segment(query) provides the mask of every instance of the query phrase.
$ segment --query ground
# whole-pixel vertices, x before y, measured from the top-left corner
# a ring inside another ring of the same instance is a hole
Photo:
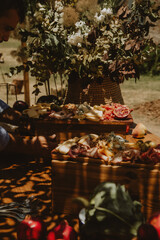
[[[159,94],[160,90],[160,83],[159,85],[160,76],[157,76],[157,81],[150,81],[144,78],[147,81],[141,81],[137,83],[130,82],[124,83],[121,87],[121,88],[125,103],[126,104],[131,108],[133,109],[132,114],[131,112],[134,122],[138,123],[139,122],[143,123],[147,128],[150,131],[158,136],[160,136],[160,98]],[[153,78],[148,76],[148,79]]]
[[[137,111],[137,113],[142,114],[142,113],[146,115],[149,118],[153,120],[155,119],[156,120],[160,121],[160,99],[153,101],[144,103],[144,104],[139,105],[135,105],[134,110],[135,111]]]
[[[137,116],[137,120],[140,120],[137,122],[143,122],[151,132],[159,136],[160,136],[160,99],[158,99],[153,101],[142,103],[144,104],[138,104],[133,107],[134,111]]]

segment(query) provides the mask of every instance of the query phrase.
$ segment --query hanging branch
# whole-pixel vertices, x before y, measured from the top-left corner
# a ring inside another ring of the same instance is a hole
[[[57,81],[56,82],[57,78],[56,74],[53,74],[54,81],[56,92],[57,97],[58,96],[58,92]]]
[[[61,87],[61,97],[63,97],[63,84],[62,73],[58,74],[60,75],[60,79]]]
[[[27,70],[26,71],[27,67],[27,63],[26,65],[27,61],[27,58],[25,57],[21,60],[23,60],[24,72],[23,71],[24,79],[24,89],[25,97],[25,101],[29,106],[30,104],[30,97],[29,82],[29,74]],[[22,41],[21,42],[22,48],[26,48],[27,45],[26,42]]]
[[[46,95],[48,95],[48,93],[47,84],[45,80],[45,87]]]
[[[48,78],[47,83],[48,91],[48,95],[50,95],[50,83]]]

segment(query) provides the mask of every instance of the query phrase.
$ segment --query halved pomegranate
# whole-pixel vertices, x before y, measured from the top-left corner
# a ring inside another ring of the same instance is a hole
[[[131,111],[130,111],[129,107],[125,105],[120,105],[122,106],[115,107],[113,112],[115,116],[115,118],[122,119],[123,119],[127,118]]]

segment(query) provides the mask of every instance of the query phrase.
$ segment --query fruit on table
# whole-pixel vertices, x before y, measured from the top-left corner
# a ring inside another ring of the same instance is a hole
[[[38,219],[34,218],[31,218],[31,216],[27,216],[19,225],[17,231],[17,240],[43,240],[45,239],[46,231],[45,227],[43,222]]]
[[[28,105],[26,102],[19,100],[17,101],[13,104],[13,109],[19,111],[19,112],[23,112],[23,110],[28,109],[29,106]]]
[[[55,239],[60,240],[77,240],[77,234],[74,229],[70,226],[66,220],[63,220],[59,225],[52,229],[54,230],[50,231],[47,237],[47,240],[57,240]]]
[[[141,151],[142,152],[146,152],[149,148],[153,148],[157,147],[157,144],[155,142],[151,141],[147,141],[143,142],[142,140],[138,140],[136,144],[137,146]]]
[[[142,223],[138,229],[137,234],[137,238],[134,239],[137,240],[135,239],[141,240],[159,240],[157,231],[156,230],[154,226],[150,224],[146,223],[143,223],[143,225]]]
[[[124,119],[127,118],[131,111],[128,107],[129,106],[123,105],[116,107],[115,108],[113,112],[116,118],[120,119]]]
[[[144,137],[147,132],[147,129],[145,125],[141,123],[138,123],[134,129],[132,131],[132,136],[136,138],[140,138]]]
[[[155,213],[150,217],[148,222],[152,225],[154,226],[157,231],[159,238],[160,240],[160,212],[157,212]]]

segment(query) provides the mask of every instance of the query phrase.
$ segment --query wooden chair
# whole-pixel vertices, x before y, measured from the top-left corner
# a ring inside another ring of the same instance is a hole
[[[6,82],[4,75],[2,71],[2,68],[0,67],[2,77],[3,81],[3,82],[0,83],[0,88],[2,86],[6,87],[6,101],[8,105],[9,95],[10,90],[11,86],[13,90],[14,87],[14,92],[16,100],[17,102],[17,89],[15,84],[13,83],[15,82],[10,83],[12,82]],[[5,61],[1,62],[0,63],[5,63],[3,62]]]
[[[6,88],[6,101],[8,105],[9,94],[10,88],[10,87],[14,88],[16,101],[17,101],[17,96],[16,85],[12,83],[0,83],[0,86],[5,86]]]

